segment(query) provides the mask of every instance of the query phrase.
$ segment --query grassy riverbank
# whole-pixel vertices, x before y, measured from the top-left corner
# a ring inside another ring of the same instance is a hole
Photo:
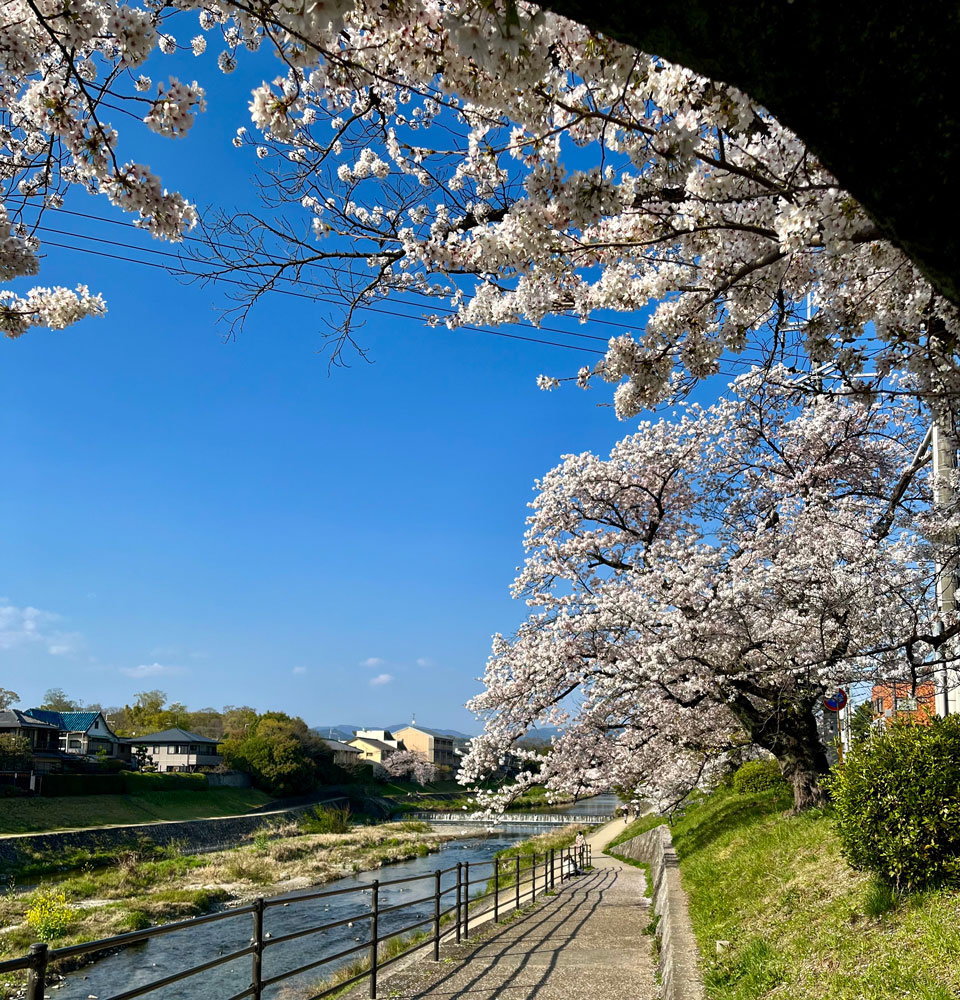
[[[685,888],[689,892],[691,917],[700,946],[709,1000],[770,1000],[800,996],[807,1000],[953,1000],[960,995],[960,890],[936,890],[901,898],[845,865],[829,813],[822,810],[790,817],[788,796],[777,791],[740,795],[722,790],[693,804],[671,826]],[[643,817],[609,847],[652,826],[663,820]]]
[[[210,911],[230,901],[240,901],[327,882],[352,872],[377,868],[384,864],[426,855],[450,837],[431,833],[426,825],[409,821],[351,828],[347,833],[303,834],[293,823],[256,836],[245,846],[203,855],[181,855],[174,849],[153,849],[148,852],[125,851],[107,869],[83,872],[27,892],[8,891],[0,896],[0,959],[22,954],[40,935],[38,917],[59,924],[57,936],[49,941],[52,947],[93,940]],[[0,997],[6,996],[0,981]]]
[[[0,834],[43,832],[108,825],[136,824],[161,820],[184,820],[242,814],[269,803],[272,797],[256,789],[216,788],[200,790],[142,792],[136,795],[93,795],[85,796],[20,798],[9,800],[4,810],[0,811]]]

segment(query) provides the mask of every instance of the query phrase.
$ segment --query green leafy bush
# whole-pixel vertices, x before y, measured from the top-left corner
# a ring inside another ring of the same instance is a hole
[[[734,791],[739,794],[764,791],[785,786],[785,782],[782,776],[778,763],[773,760],[753,760],[745,763],[733,773],[731,784]]]
[[[125,793],[135,795],[150,791],[205,791],[209,788],[207,776],[202,773],[187,773],[183,772],[157,773],[125,771],[121,776]]]
[[[929,725],[897,723],[850,749],[843,764],[836,768],[830,786],[835,805],[836,822],[843,852],[852,867],[874,873],[878,878],[904,892],[932,886],[960,882],[960,718],[933,719]]]
[[[25,789],[15,785],[9,784],[0,784],[0,799],[5,798],[19,798],[32,797],[35,793],[28,789]]]
[[[300,829],[307,833],[319,834],[324,833],[347,833],[351,826],[351,811],[349,806],[335,807],[316,806],[313,810],[303,815],[299,822]]]
[[[47,774],[42,777],[41,794],[46,797],[123,794],[124,788],[122,774],[97,774],[63,773],[61,774]]]

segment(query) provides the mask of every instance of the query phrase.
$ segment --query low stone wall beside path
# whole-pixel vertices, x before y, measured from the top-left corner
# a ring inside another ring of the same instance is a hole
[[[686,894],[681,885],[678,861],[669,829],[665,824],[613,847],[612,853],[648,864],[653,885],[653,911],[659,918],[656,931],[660,944],[660,970],[663,1000],[704,1000],[705,994],[702,976],[700,972],[698,946],[692,930]]]
[[[182,845],[185,852],[201,852],[235,846],[262,828],[295,818],[314,807],[316,802],[283,809],[228,817],[179,821],[161,821],[139,824],[32,834],[13,834],[0,837],[0,872],[11,869],[37,855],[54,855],[58,852],[80,849],[122,849],[130,847],[143,838],[162,845],[174,843]],[[17,799],[7,800],[15,806]]]

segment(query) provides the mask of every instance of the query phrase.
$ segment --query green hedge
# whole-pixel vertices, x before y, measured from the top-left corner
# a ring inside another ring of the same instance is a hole
[[[922,725],[897,723],[869,737],[849,750],[842,765],[836,768],[830,787],[834,802],[836,821],[844,855],[854,868],[869,871],[902,892],[945,884],[960,884],[960,717],[952,716]]]
[[[124,792],[123,778],[121,774],[47,774],[42,777],[41,794],[46,797],[75,796],[107,794],[120,794]]]
[[[145,792],[166,791],[208,791],[207,775],[200,773],[155,773],[124,771],[119,773],[109,774],[48,774],[43,776],[41,790],[43,796],[48,797],[117,794],[137,795]]]
[[[732,775],[731,784],[734,791],[740,794],[765,791],[786,786],[778,763],[774,760],[765,759],[746,762]]]
[[[149,791],[183,791],[187,790],[206,791],[209,787],[206,774],[178,772],[168,773],[159,773],[126,771],[122,775],[124,790],[127,794],[137,794]]]

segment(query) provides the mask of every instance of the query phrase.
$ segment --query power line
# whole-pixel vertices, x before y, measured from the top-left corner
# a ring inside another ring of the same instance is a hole
[[[172,273],[208,281],[221,282],[241,287],[249,291],[259,291],[241,281],[223,276],[214,277],[190,270],[152,261],[141,260],[90,248],[72,246],[47,240],[46,245],[87,255],[94,255],[127,263],[137,264]],[[463,330],[586,353],[602,357],[605,352],[595,349],[530,337],[469,325],[464,325],[457,328]],[[263,294],[278,294],[316,302],[341,304],[339,300],[326,298],[322,296],[298,292],[283,288],[264,289]],[[420,320],[418,316],[370,305],[358,307],[366,311],[403,319]],[[131,248],[151,252],[142,248]]]
[[[609,343],[609,338],[518,320],[512,325],[578,339],[583,339],[605,344]],[[44,210],[53,211],[88,220],[122,227],[143,234],[143,229],[131,223],[51,206]],[[248,251],[243,248],[217,241],[186,235],[182,239],[187,242],[198,243],[213,249],[243,253]],[[724,363],[747,370],[766,363],[766,357],[750,358],[745,350],[739,353],[746,359],[739,357],[724,358]],[[643,333],[644,329],[628,323],[591,316],[591,324],[609,326],[625,331]],[[327,270],[340,274],[347,272],[346,268],[336,266],[327,262],[310,261],[305,264],[323,271]],[[72,233],[38,225],[36,228],[75,238],[90,239],[108,243],[113,242],[101,238]],[[149,253],[174,257],[182,261],[181,255],[123,243],[113,244]],[[456,310],[448,307],[432,304],[431,311],[455,316]],[[326,287],[307,280],[282,278],[294,284]],[[394,297],[400,304],[418,308],[417,304]],[[432,301],[432,297],[415,289],[409,291]],[[274,266],[269,261],[256,266],[264,268]],[[732,376],[736,373],[726,372]]]

